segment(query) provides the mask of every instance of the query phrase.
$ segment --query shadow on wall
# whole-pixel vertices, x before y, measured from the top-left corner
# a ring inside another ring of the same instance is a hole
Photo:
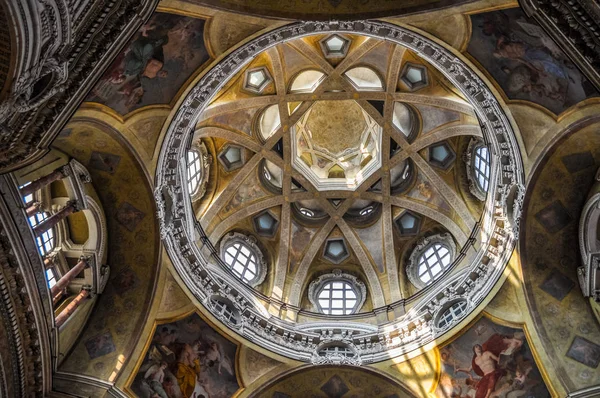
[[[304,367],[290,374],[284,376],[251,395],[254,398],[307,398],[311,397],[344,398],[374,397],[397,398],[407,398],[415,396],[406,387],[391,379],[365,367],[322,365]]]

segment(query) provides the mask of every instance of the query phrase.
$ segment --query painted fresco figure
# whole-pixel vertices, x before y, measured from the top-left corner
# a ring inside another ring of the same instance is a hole
[[[169,398],[163,387],[163,383],[165,376],[164,372],[167,367],[167,362],[161,362],[160,364],[156,364],[150,367],[145,373],[144,378],[148,383],[153,392],[161,398]]]
[[[210,398],[208,393],[201,384],[199,378],[201,371],[200,359],[192,346],[186,343],[181,351],[176,365],[177,367],[176,376],[181,392],[185,398]]]
[[[526,384],[528,372],[532,369],[530,368],[525,372],[520,369],[517,369],[513,378],[512,381],[506,383],[500,388],[495,392],[490,395],[490,398],[519,398],[527,394],[528,390]]]
[[[498,58],[515,61],[522,64],[512,69],[504,67],[504,71],[509,74],[508,87],[510,91],[514,91],[534,92],[541,96],[547,96],[555,100],[564,101],[567,87],[570,78],[562,65],[547,52],[543,49],[530,47],[522,42],[508,41],[510,40],[502,35],[498,40],[494,56]]]
[[[488,12],[472,16],[473,32],[468,50],[490,73],[510,99],[528,100],[543,106],[558,115],[569,107],[585,99],[598,94],[591,84],[544,30],[519,9],[511,9]]]
[[[214,366],[216,363],[218,368],[217,367],[218,374],[222,374],[222,368],[224,368],[230,375],[234,374],[232,365],[228,358],[223,355],[220,345],[214,341],[210,343],[205,357],[206,363],[210,366]]]
[[[462,370],[468,373],[473,371],[482,378],[477,383],[475,398],[490,398],[491,393],[493,392],[499,379],[506,373],[504,369],[501,369],[497,366],[499,359],[492,351],[484,349],[482,345],[476,344],[473,348],[473,356],[471,366],[469,369]],[[493,335],[491,339],[497,335]]]

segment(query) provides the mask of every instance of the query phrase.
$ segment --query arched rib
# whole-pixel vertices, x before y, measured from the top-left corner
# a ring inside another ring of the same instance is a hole
[[[217,227],[211,232],[209,234],[209,238],[213,243],[217,240],[231,228],[244,219],[248,217],[275,206],[281,205],[284,201],[280,195],[275,197],[268,197],[257,201],[242,208],[219,223]]]
[[[400,197],[390,197],[390,203],[394,205],[423,215],[434,220],[446,228],[455,238],[460,245],[464,245],[468,238],[464,231],[449,217],[445,215],[438,210],[433,209],[426,205],[418,203],[417,202]]]
[[[385,299],[377,273],[374,266],[359,241],[356,235],[344,220],[340,218],[338,225],[350,247],[353,250],[359,261],[367,279],[370,289],[371,296],[374,308],[378,308],[385,305]]]
[[[289,294],[289,304],[295,306],[299,306],[302,290],[305,285],[306,280],[309,268],[315,257],[333,228],[335,227],[336,223],[331,217],[329,220],[319,231],[313,238],[309,244],[309,247],[295,273]]]

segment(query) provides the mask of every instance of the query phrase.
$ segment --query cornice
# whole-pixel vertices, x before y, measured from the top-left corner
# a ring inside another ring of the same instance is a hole
[[[216,92],[252,58],[277,44],[309,35],[332,32],[366,35],[399,44],[414,51],[436,68],[461,90],[472,105],[481,123],[484,141],[489,147],[493,159],[490,177],[490,189],[486,200],[484,213],[471,238],[480,230],[488,238],[459,273],[449,272],[437,289],[425,289],[411,301],[411,309],[404,315],[394,321],[379,325],[373,333],[353,326],[345,320],[355,320],[357,316],[321,317],[322,329],[340,329],[340,336],[352,336],[352,342],[363,364],[375,362],[405,354],[428,344],[447,332],[437,329],[434,324],[437,314],[446,308],[447,302],[439,299],[440,294],[457,300],[466,299],[469,303],[465,317],[483,301],[502,275],[518,236],[524,191],[524,174],[518,146],[513,128],[501,105],[481,78],[462,58],[431,40],[406,28],[376,21],[326,22],[298,22],[275,29],[241,46],[208,71],[187,94],[169,124],[158,160],[155,196],[161,228],[161,235],[169,256],[182,279],[198,300],[210,311],[210,297],[216,294],[229,298],[242,319],[235,332],[256,344],[290,358],[310,362],[322,342],[320,333],[301,327],[308,325],[284,321],[265,312],[265,306],[281,307],[293,312],[299,309],[263,295],[233,277],[219,277],[229,272],[219,259],[218,253],[197,221],[190,202],[182,161],[193,137],[194,125]],[[371,312],[376,316],[393,308],[396,303]],[[461,320],[456,319],[449,328],[456,326]],[[460,253],[457,261],[462,260],[466,254]],[[373,314],[358,314],[365,317]]]
[[[5,396],[24,397],[44,397],[51,388],[52,356],[51,329],[53,322],[53,316],[50,299],[47,293],[48,289],[45,281],[40,290],[40,277],[44,279],[43,266],[23,209],[19,208],[12,188],[12,181],[5,176],[0,179],[0,189],[2,196],[0,203],[0,310],[8,341],[0,350],[0,354],[6,378],[9,370],[12,383],[12,395]]]
[[[144,21],[148,19],[159,0],[103,0],[99,1],[85,0],[73,5],[64,0],[24,1],[8,1],[8,11],[15,26],[14,35],[18,38],[17,53],[18,62],[9,95],[0,105],[0,172],[12,171],[38,159],[46,153],[50,144],[116,55]]]
[[[599,91],[600,89],[600,6],[597,1],[591,0],[520,0],[520,4],[527,15],[534,18],[550,36],[584,73]]]

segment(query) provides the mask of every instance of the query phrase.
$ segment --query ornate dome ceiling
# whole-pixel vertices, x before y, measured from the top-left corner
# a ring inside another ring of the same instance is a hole
[[[509,123],[487,88],[467,66],[436,44],[409,31],[389,25],[360,23],[337,25],[307,23],[291,25],[265,35],[235,51],[205,75],[184,100],[167,133],[160,160],[157,192],[164,240],[174,264],[196,297],[233,330],[279,353],[302,360],[354,363],[375,361],[409,351],[441,335],[471,311],[483,300],[501,273],[511,251],[520,208],[512,203],[520,197],[521,167]]]

